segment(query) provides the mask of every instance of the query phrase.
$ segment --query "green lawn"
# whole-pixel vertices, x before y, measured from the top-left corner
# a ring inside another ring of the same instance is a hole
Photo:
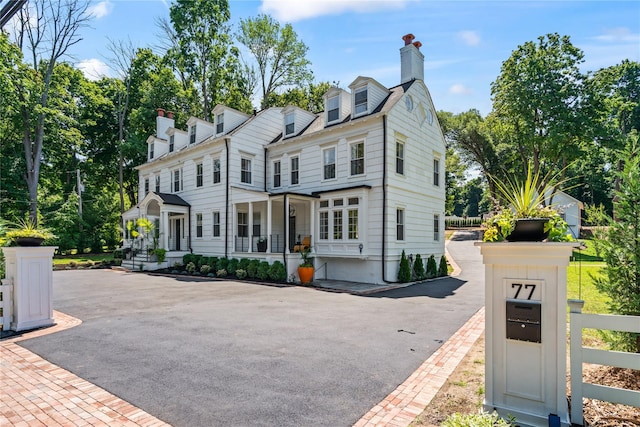
[[[74,262],[77,264],[83,264],[89,261],[98,262],[106,261],[110,261],[114,258],[112,253],[105,253],[103,254],[80,254],[60,256],[55,256],[53,260],[54,265],[69,264],[70,262]]]

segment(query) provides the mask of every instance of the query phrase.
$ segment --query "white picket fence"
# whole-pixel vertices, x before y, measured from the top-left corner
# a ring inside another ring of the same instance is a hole
[[[3,331],[9,330],[12,319],[13,298],[12,294],[13,290],[13,286],[10,280],[4,278],[1,283],[0,290],[0,308],[2,312],[0,316],[0,326]]]
[[[630,316],[591,314],[582,314],[583,300],[569,300],[570,312],[570,361],[571,383],[571,422],[583,426],[583,398],[591,398],[614,403],[640,407],[640,392],[583,382],[583,363],[591,363],[606,366],[612,366],[621,368],[638,369],[640,365],[640,353],[630,353],[595,349],[582,346],[582,330],[586,328],[615,331],[640,333],[640,316]]]

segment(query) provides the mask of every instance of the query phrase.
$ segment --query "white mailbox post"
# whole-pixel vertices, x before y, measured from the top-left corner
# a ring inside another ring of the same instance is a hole
[[[515,416],[518,424],[531,426],[570,425],[566,393],[566,272],[573,249],[578,244],[571,242],[490,242],[484,243],[478,242],[485,267],[486,342],[485,347],[485,410],[490,411],[496,410],[502,417]]]
[[[6,277],[13,285],[13,320],[10,325],[11,330],[19,331],[54,325],[52,301],[53,294],[52,285],[52,259],[56,247],[42,246],[38,247],[2,247],[5,256],[6,272]]]

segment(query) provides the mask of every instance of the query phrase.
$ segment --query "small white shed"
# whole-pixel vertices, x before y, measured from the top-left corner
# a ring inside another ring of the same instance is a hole
[[[566,193],[561,191],[556,193],[551,201],[551,205],[556,209],[567,223],[570,230],[576,240],[579,236],[581,225],[581,211],[585,208],[582,202]],[[549,204],[549,200],[547,198],[547,204]]]

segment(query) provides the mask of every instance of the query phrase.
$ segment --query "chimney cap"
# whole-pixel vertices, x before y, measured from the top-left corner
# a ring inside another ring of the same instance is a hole
[[[157,113],[159,117],[164,117],[165,113],[165,109],[161,108],[157,108]]]
[[[167,116],[169,119],[173,119],[174,117],[174,112],[170,111],[167,111]]]
[[[415,41],[414,43],[413,41],[413,45],[418,49],[420,49],[420,48],[422,45],[423,44],[419,41]]]
[[[401,38],[404,40],[406,46],[407,45],[411,44],[415,37],[413,34],[409,33],[405,35]]]

